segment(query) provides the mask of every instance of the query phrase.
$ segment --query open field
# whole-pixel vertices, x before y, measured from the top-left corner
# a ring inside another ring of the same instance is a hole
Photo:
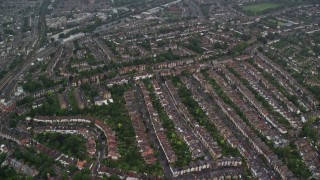
[[[260,14],[269,10],[277,8],[281,6],[283,4],[275,3],[268,2],[264,3],[260,3],[256,4],[248,5],[241,6],[242,9],[247,12],[254,14],[254,15],[259,14]]]

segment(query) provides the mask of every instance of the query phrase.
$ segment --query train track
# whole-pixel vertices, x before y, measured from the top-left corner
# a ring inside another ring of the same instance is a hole
[[[10,81],[13,75],[13,72],[8,72],[10,73],[7,73],[5,77],[1,80],[0,85],[0,92],[4,91],[3,90]]]

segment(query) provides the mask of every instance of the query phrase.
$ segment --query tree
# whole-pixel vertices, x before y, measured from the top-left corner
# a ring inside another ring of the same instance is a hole
[[[313,50],[317,56],[320,56],[320,45],[315,45],[313,49]]]
[[[42,84],[36,81],[30,80],[29,80],[24,84],[22,85],[24,86],[22,86],[25,91],[30,92],[34,92],[43,88]]]
[[[39,78],[40,82],[41,81],[45,88],[49,88],[53,86],[54,86],[54,81],[47,77],[43,75],[42,74]]]
[[[77,170],[78,172],[78,169],[75,165],[71,164],[68,168],[68,170],[72,173],[76,172]]]
[[[15,128],[17,124],[17,121],[12,119],[10,119],[9,124],[10,129],[11,128]]]
[[[265,37],[259,36],[258,35],[257,40],[263,43],[264,44],[268,43],[267,42],[267,39]]]
[[[62,33],[60,34],[59,35],[60,40],[61,39],[66,37],[66,34]]]

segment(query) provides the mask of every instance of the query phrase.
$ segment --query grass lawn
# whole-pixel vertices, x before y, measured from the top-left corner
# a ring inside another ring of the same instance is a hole
[[[277,8],[281,6],[281,4],[279,3],[274,3],[268,2],[266,3],[260,3],[256,4],[248,5],[241,6],[241,8],[245,11],[255,14],[255,15],[261,13],[266,10],[271,9]]]
[[[67,92],[67,100],[70,105],[71,105],[72,109],[77,109],[78,107],[74,93],[75,90],[73,89]]]

